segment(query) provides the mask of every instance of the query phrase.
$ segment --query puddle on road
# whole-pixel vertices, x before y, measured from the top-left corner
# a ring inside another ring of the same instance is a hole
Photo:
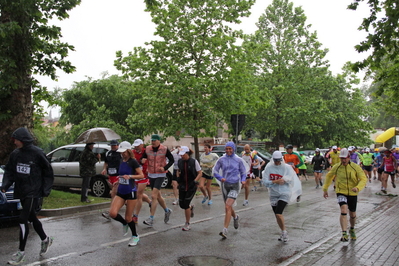
[[[181,265],[186,266],[201,266],[205,265],[220,266],[232,266],[233,262],[230,260],[223,258],[222,258],[215,256],[188,256],[186,257],[182,257],[178,259],[178,263]]]

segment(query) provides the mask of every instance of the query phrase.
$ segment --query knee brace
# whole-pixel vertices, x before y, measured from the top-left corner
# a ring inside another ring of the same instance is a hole
[[[342,216],[346,216],[348,214],[346,213],[341,213]]]

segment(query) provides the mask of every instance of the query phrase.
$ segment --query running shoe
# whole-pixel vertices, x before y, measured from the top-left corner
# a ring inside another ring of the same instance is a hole
[[[393,181],[392,184],[393,188],[396,188],[396,185]]]
[[[170,216],[172,212],[169,208],[167,212],[165,212],[164,223],[168,223]]]
[[[143,224],[144,224],[151,227],[153,226],[153,219],[149,218],[145,220],[144,219]]]
[[[136,246],[138,244],[139,240],[140,240],[138,235],[136,236],[132,236],[130,240],[129,241],[128,246]]]
[[[219,233],[220,236],[222,236],[222,239],[226,239],[227,237],[227,231],[228,233],[227,228],[223,228],[222,232]]]
[[[128,224],[124,225],[123,226],[123,232],[124,234],[122,235],[126,236],[128,234],[128,230],[129,228]]]
[[[243,205],[244,206],[248,206],[249,204],[248,200],[244,200]]]
[[[349,241],[348,240],[348,236],[346,231],[345,231],[341,233],[343,234],[342,235],[340,241],[345,242]]]
[[[354,229],[350,229],[349,233],[350,235],[351,240],[356,240],[357,239],[356,234]]]
[[[104,212],[103,211],[102,216],[108,220],[110,220],[109,212]]]
[[[208,200],[208,196],[204,196],[201,202],[203,204]]]
[[[314,188],[317,189],[319,188],[319,185],[318,185]]]
[[[288,240],[288,235],[287,231],[282,231],[282,233],[280,237],[277,239],[280,241],[287,242]]]
[[[211,200],[209,200],[208,203],[208,205],[212,205],[213,201]]]
[[[46,240],[42,241],[41,244],[40,256],[41,256],[47,253],[47,252],[49,248],[52,245],[53,239],[54,238],[48,237],[47,236]]]
[[[371,178],[369,178],[369,183],[371,183]]]
[[[256,191],[257,189],[257,187],[255,185],[251,191]]]
[[[182,227],[182,231],[189,231],[190,229],[190,224],[188,223],[184,223],[186,224]]]
[[[301,195],[299,195],[296,200],[298,202],[300,202],[301,198]]]
[[[194,205],[191,205],[190,211],[191,209],[191,213],[190,217],[193,218],[194,216]]]
[[[147,204],[149,204],[149,208],[151,208],[152,204],[152,201],[151,201]]]
[[[176,200],[171,203],[174,205],[178,205],[178,201],[180,200],[176,199],[174,199]]]
[[[12,255],[12,258],[9,262],[8,260],[8,264],[13,265],[18,265],[25,261],[25,256],[24,252],[20,251],[18,251],[18,252]]]
[[[234,224],[234,228],[237,229],[238,229],[239,225],[239,217],[237,214],[236,218],[233,219]]]
[[[385,188],[382,188],[381,191],[382,193],[387,194],[387,192]]]
[[[137,215],[133,215],[132,219],[135,224],[139,223],[138,222],[138,216]]]

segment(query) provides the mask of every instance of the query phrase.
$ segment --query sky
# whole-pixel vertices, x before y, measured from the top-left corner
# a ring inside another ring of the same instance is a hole
[[[73,83],[85,80],[89,77],[93,79],[101,79],[105,73],[111,74],[122,74],[113,66],[116,51],[121,50],[125,55],[135,47],[144,46],[145,43],[155,39],[154,33],[155,27],[151,20],[150,14],[144,11],[145,7],[144,0],[82,0],[81,4],[69,12],[70,17],[62,21],[53,21],[54,24],[62,28],[63,41],[75,46],[75,51],[70,52],[68,59],[76,68],[76,72],[67,75],[61,71],[57,71],[58,81],[53,81],[47,77],[36,77],[42,85],[51,90],[56,87],[70,89]],[[357,61],[365,58],[366,54],[358,54],[353,47],[365,39],[366,33],[358,30],[363,18],[370,14],[366,5],[361,5],[357,11],[348,10],[347,6],[352,0],[343,1],[329,0],[291,0],[295,7],[301,6],[307,18],[306,24],[311,24],[310,32],[317,31],[318,39],[324,47],[329,49],[326,59],[330,61],[330,69],[334,75],[340,73],[343,65],[348,61]],[[250,17],[242,19],[242,23],[234,28],[241,29],[247,34],[254,33],[257,28],[255,24],[266,9],[272,2],[272,0],[257,0],[252,8]]]

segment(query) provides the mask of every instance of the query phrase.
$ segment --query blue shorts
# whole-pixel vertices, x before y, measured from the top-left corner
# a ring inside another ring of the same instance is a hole
[[[314,170],[314,173],[322,173],[324,171],[322,170]]]

